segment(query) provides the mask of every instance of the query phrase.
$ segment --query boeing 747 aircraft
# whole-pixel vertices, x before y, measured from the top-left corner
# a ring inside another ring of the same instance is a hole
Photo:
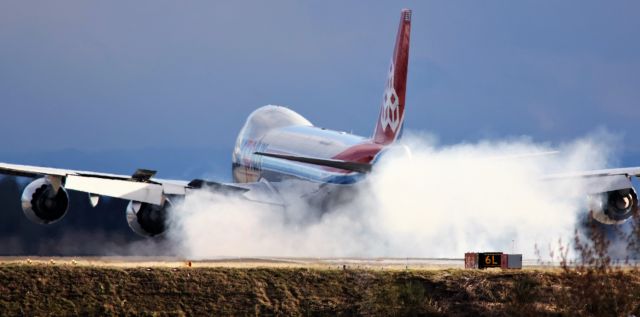
[[[35,178],[25,189],[21,197],[24,214],[35,223],[49,224],[60,220],[66,213],[69,206],[68,189],[88,193],[92,206],[98,204],[101,195],[130,200],[126,213],[129,225],[136,233],[147,236],[154,236],[166,231],[165,219],[174,202],[196,190],[223,192],[257,202],[287,206],[287,196],[281,194],[285,188],[293,186],[303,193],[302,198],[325,206],[348,195],[349,190],[358,185],[376,165],[379,158],[402,134],[403,128],[412,12],[406,9],[401,11],[395,46],[384,89],[379,117],[371,138],[319,128],[297,113],[284,107],[270,105],[259,108],[250,114],[239,134],[232,156],[233,183],[222,183],[197,179],[184,181],[169,180],[154,178],[156,171],[140,169],[131,175],[122,175],[44,167],[0,163],[0,173]],[[624,222],[638,210],[638,200],[630,178],[640,176],[640,167],[591,171],[555,177],[578,177],[588,179],[594,194],[601,198],[592,209],[594,218],[603,223],[610,224]]]

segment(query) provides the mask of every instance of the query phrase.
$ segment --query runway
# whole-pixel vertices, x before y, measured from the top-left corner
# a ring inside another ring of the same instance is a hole
[[[464,268],[464,259],[460,258],[338,258],[310,258],[288,257],[219,257],[208,259],[189,259],[170,257],[107,256],[99,257],[76,257],[6,256],[0,258],[0,265],[64,265],[87,266],[114,267],[130,268],[135,267],[214,267],[247,268],[267,267],[280,268],[306,268],[329,269],[354,269],[393,270],[412,269],[427,270],[460,269]],[[523,264],[525,268],[542,267],[554,267],[554,264],[540,265],[536,260],[525,260]]]

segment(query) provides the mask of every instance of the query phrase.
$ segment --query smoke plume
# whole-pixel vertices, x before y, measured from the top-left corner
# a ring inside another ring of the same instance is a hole
[[[559,182],[540,179],[546,175],[608,167],[616,138],[606,133],[599,133],[569,143],[557,145],[539,144],[526,138],[439,146],[429,135],[406,135],[401,144],[385,152],[367,179],[360,184],[351,202],[322,212],[301,202],[284,209],[205,191],[187,196],[170,219],[169,237],[176,242],[183,255],[194,258],[206,258],[222,256],[375,257],[461,257],[466,251],[498,251],[524,253],[525,258],[535,258],[534,245],[543,249],[561,239],[570,240],[578,219],[586,213],[585,193],[576,183]],[[295,188],[281,194],[292,201],[301,195]]]

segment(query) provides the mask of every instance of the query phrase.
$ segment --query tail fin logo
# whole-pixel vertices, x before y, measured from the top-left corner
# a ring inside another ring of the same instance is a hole
[[[410,34],[410,23],[411,11],[405,8],[401,13],[401,17],[392,58],[390,64],[388,76],[385,83],[382,103],[372,138],[373,142],[384,145],[390,144],[394,142],[401,136],[404,119],[404,114],[406,90]]]
[[[395,134],[400,124],[400,120],[399,99],[395,90],[394,81],[394,77],[395,71],[393,61],[391,64],[387,81],[383,97],[383,107],[380,120],[383,130],[387,130],[388,126]]]

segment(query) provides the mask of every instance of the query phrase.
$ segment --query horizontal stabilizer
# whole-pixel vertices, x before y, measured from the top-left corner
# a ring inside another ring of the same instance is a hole
[[[367,163],[353,162],[340,160],[328,159],[324,159],[305,157],[290,155],[280,154],[261,152],[254,152],[255,155],[259,155],[263,156],[283,159],[298,162],[311,164],[328,167],[346,170],[355,172],[366,173],[370,173],[372,164]]]

